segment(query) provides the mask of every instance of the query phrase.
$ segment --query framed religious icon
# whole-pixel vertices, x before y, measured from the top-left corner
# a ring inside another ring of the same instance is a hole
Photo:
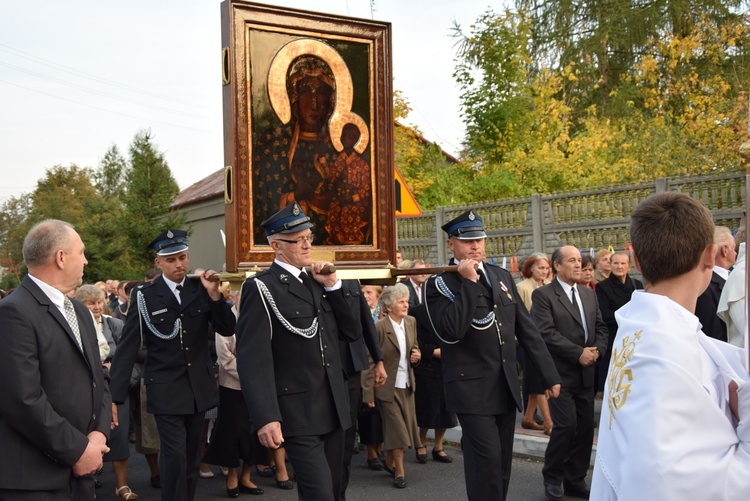
[[[395,256],[395,234],[392,88],[390,23],[353,19],[232,0],[222,2],[223,80],[227,267],[230,272],[269,264],[274,257],[260,223],[294,201],[313,222],[314,259],[327,259],[343,267],[382,267]]]

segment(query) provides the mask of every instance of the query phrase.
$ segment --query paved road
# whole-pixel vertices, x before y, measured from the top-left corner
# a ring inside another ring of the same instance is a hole
[[[463,472],[463,455],[456,447],[446,446],[446,451],[455,459],[453,464],[438,463],[431,460],[425,465],[417,464],[412,451],[407,451],[406,474],[408,486],[404,489],[395,489],[386,473],[370,471],[366,465],[364,452],[353,455],[352,478],[347,495],[349,501],[434,500],[466,500]],[[536,460],[518,457],[514,461],[509,497],[509,501],[544,501],[541,472],[542,463]],[[132,453],[131,447],[130,471],[128,477],[129,484],[142,501],[158,501],[160,497],[159,491],[150,487],[148,468],[142,455]],[[265,495],[259,496],[241,495],[239,499],[265,501],[297,501],[296,485],[294,491],[284,491],[275,487],[273,480],[256,476],[252,479],[265,490]],[[200,479],[196,500],[227,500],[224,478],[218,472],[218,468],[214,468],[216,475],[213,479]],[[101,478],[102,488],[97,491],[99,500],[115,500],[114,483],[111,467],[108,463]]]

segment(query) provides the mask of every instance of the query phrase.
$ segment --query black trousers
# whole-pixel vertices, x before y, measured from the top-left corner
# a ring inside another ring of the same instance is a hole
[[[58,490],[51,490],[35,491],[11,489],[0,489],[0,500],[5,501],[90,501],[96,498],[94,483],[94,479],[92,475],[88,475],[84,477],[71,477],[69,487]]]
[[[348,386],[350,407],[350,414],[352,426],[345,431],[344,436],[343,465],[340,491],[338,497],[339,501],[345,501],[346,497],[346,492],[350,477],[351,463],[354,451],[356,436],[356,426],[359,410],[362,404],[362,394],[360,380],[360,373],[358,372],[351,376],[348,382]]]
[[[464,456],[464,468],[467,496],[470,501],[505,500],[509,485],[513,453],[512,449],[515,424],[515,407],[512,411],[496,415],[464,414],[458,412],[457,416],[462,428],[462,445]]]
[[[589,467],[594,435],[594,387],[587,388],[579,387],[567,387],[563,386],[558,398],[549,400],[550,411],[554,425],[545,454],[545,464],[543,468],[544,481],[559,485],[563,482],[567,485],[580,486],[585,485],[585,478]]]
[[[190,501],[194,499],[197,485],[200,457],[200,444],[202,436],[205,411],[196,414],[184,415],[170,415],[156,414],[155,418],[160,438],[159,466],[162,486],[161,491],[163,501]]]
[[[341,490],[341,480],[343,468],[344,438],[344,431],[340,428],[323,435],[312,435],[285,437],[284,445],[295,473],[299,500],[310,501],[335,501],[338,497]]]

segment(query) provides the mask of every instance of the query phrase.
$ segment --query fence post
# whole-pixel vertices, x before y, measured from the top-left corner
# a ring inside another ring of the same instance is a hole
[[[441,227],[445,224],[445,209],[441,206],[435,208],[435,242],[437,250],[437,260],[439,264],[444,265],[448,260],[442,231]]]
[[[535,252],[544,252],[544,246],[543,211],[542,198],[540,194],[533,194],[531,198],[532,234],[533,248]]]
[[[656,180],[655,178],[656,193],[663,193],[669,191],[668,184],[668,179],[666,178],[657,178]]]

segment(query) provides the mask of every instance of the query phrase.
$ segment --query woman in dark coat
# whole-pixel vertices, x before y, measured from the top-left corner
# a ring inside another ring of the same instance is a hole
[[[611,272],[608,278],[597,283],[595,288],[602,317],[607,326],[609,333],[607,352],[598,360],[596,392],[603,391],[614,341],[617,331],[617,323],[615,317],[615,312],[629,302],[634,290],[643,288],[643,283],[629,276],[631,266],[629,253],[625,251],[617,251],[611,257]]]
[[[435,437],[432,457],[436,461],[446,463],[452,462],[452,458],[447,455],[443,449],[443,441],[447,428],[454,428],[457,424],[456,415],[446,409],[443,387],[443,375],[439,340],[430,326],[429,320],[426,316],[426,310],[423,304],[419,305],[408,313],[417,320],[418,332],[418,345],[422,356],[420,364],[413,368],[416,380],[415,403],[416,417],[419,428],[420,444],[416,451],[416,457],[419,463],[426,463],[428,458],[426,444],[428,429],[435,429]]]

